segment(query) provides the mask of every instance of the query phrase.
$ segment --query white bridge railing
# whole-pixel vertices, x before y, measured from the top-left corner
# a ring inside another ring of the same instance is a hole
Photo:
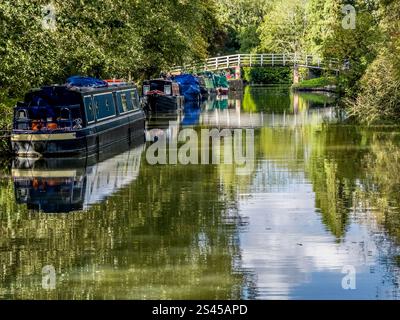
[[[238,54],[236,55],[232,55],[216,57],[207,59],[204,63],[201,63],[190,65],[179,66],[172,68],[171,72],[196,71],[205,71],[207,70],[212,71],[238,67],[263,67],[286,66],[294,66],[318,69],[325,69],[334,71],[338,71],[343,68],[338,59],[333,59],[325,60],[315,56],[310,55],[290,54]]]

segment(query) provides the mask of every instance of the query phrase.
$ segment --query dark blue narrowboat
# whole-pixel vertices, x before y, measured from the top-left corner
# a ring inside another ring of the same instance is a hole
[[[137,87],[129,83],[118,83],[110,84],[100,80],[92,81],[86,78],[70,78],[66,85],[49,86],[34,90],[27,93],[23,102],[19,102],[14,109],[14,123],[11,139],[13,151],[19,156],[28,157],[62,157],[79,154],[88,154],[98,152],[116,142],[125,140],[130,141],[143,134],[145,127],[145,114],[141,108]]]
[[[180,93],[179,84],[172,80],[160,79],[150,80],[144,81],[143,86],[143,102],[145,111],[149,114],[166,113],[177,112],[183,108],[184,102],[184,97]]]

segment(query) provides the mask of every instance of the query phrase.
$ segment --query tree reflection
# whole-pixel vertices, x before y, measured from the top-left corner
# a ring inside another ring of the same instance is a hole
[[[241,269],[242,252],[240,236],[252,222],[239,210],[242,198],[250,199],[254,193],[267,194],[300,190],[287,188],[291,185],[312,185],[311,205],[304,210],[316,210],[329,233],[327,237],[337,241],[337,245],[347,245],[346,238],[351,225],[355,223],[366,226],[375,237],[370,237],[380,251],[374,259],[385,259],[387,278],[395,284],[398,278],[400,231],[400,135],[397,128],[365,128],[357,126],[329,124],[323,123],[330,113],[328,109],[314,108],[318,102],[299,95],[298,113],[294,112],[294,101],[287,94],[280,101],[268,98],[271,108],[279,104],[282,112],[275,114],[260,114],[255,131],[255,145],[256,167],[248,176],[237,176],[235,165],[181,165],[149,166],[143,158],[136,179],[84,211],[77,211],[67,214],[51,215],[28,210],[26,205],[16,205],[13,181],[0,175],[0,298],[46,299],[50,298],[73,299],[225,299],[252,298],[257,296],[257,278],[252,269]],[[236,108],[204,110],[199,119],[202,128],[216,122],[219,128],[228,123],[224,117],[230,115],[230,125],[236,125],[235,119],[247,120],[249,112],[268,110],[268,103],[249,88],[243,100],[235,101]],[[41,287],[42,267],[53,264],[57,273],[56,289],[48,292]],[[149,122],[148,128],[158,128],[157,134],[165,133],[172,137],[178,133],[182,119],[178,118],[175,127],[163,126],[157,121]],[[255,249],[268,255],[268,249],[261,243],[251,243]],[[206,117],[207,113],[218,114],[218,122]]]
[[[7,298],[40,299],[45,298],[78,299],[108,298],[137,299],[179,299],[183,298],[210,299],[229,299],[240,298],[243,287],[248,280],[233,268],[239,255],[239,245],[235,237],[238,222],[235,203],[224,198],[218,172],[214,166],[150,166],[143,162],[137,180],[104,201],[85,211],[61,215],[49,215],[27,210],[26,206],[15,204],[13,185],[9,180],[3,180],[0,190],[1,229],[1,280],[0,297]],[[47,292],[41,288],[41,270],[46,265],[53,265],[58,273],[56,290]]]
[[[370,135],[371,144],[370,151],[363,159],[363,166],[365,169],[367,179],[358,187],[356,195],[359,205],[366,210],[371,211],[379,224],[385,227],[385,230],[400,243],[400,178],[399,174],[400,170],[400,137],[399,132],[376,132],[368,135]]]
[[[320,209],[324,222],[332,233],[339,239],[345,235],[346,228],[349,222],[349,214],[353,206],[353,193],[356,189],[357,181],[363,177],[362,166],[362,160],[366,153],[365,142],[356,127],[348,126],[335,126],[323,125],[321,129],[314,132],[312,146],[312,153],[306,169],[313,184],[313,188],[316,195],[316,207]]]

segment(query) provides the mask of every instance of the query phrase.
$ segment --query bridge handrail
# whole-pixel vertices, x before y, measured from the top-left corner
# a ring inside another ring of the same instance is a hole
[[[311,68],[330,69],[335,71],[339,71],[340,67],[338,59],[322,59],[321,57],[302,53],[272,53],[250,54],[243,54],[227,55],[209,58],[204,61],[186,66],[176,66],[170,71],[177,72],[190,69],[218,70],[241,66],[271,66],[280,65],[284,66],[297,65]]]

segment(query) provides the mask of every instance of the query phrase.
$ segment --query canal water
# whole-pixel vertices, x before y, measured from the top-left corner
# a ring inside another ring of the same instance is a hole
[[[284,87],[247,87],[243,95],[206,100],[200,109],[188,105],[184,114],[153,119],[148,123],[147,144],[136,143],[91,159],[72,159],[55,162],[3,161],[0,173],[0,299],[399,299],[400,270],[400,129],[393,127],[365,127],[346,124],[333,96],[307,93],[294,94]],[[166,135],[170,140],[185,128],[194,128],[196,132],[206,128],[227,129],[245,128],[253,132],[254,158],[249,170],[238,174],[238,164],[151,164],[147,155],[150,146]]]

